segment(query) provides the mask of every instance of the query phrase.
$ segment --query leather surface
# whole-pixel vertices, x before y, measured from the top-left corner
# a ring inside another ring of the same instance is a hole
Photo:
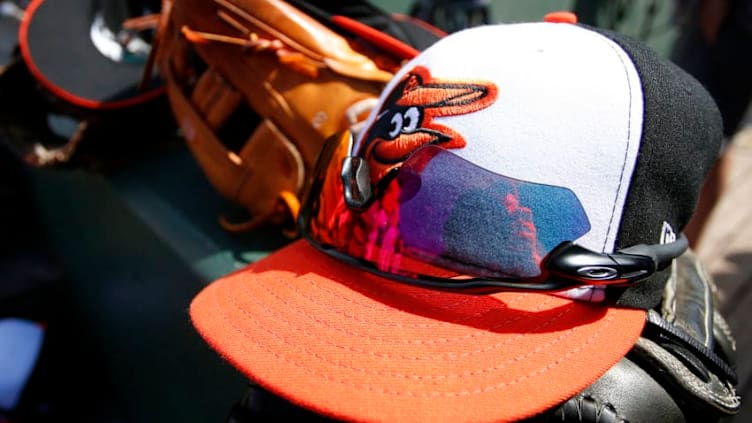
[[[264,223],[278,224],[294,218],[290,198],[302,197],[316,158],[327,137],[361,122],[396,68],[394,62],[360,53],[351,47],[350,40],[285,2],[276,0],[174,0],[168,8],[169,18],[161,33],[156,63],[168,83],[168,95],[176,119],[192,153],[212,184],[226,198],[244,207],[252,218],[246,225],[225,225],[229,229],[252,229]],[[247,128],[232,134],[228,127],[233,120],[246,120]],[[241,142],[229,143],[227,137],[239,138]],[[264,124],[255,129],[250,122]]]
[[[672,264],[671,275],[664,290],[660,311],[650,309],[646,328],[632,351],[592,385],[573,398],[530,421],[607,422],[709,422],[718,421],[739,411],[741,404],[729,372],[733,373],[734,341],[727,325],[716,309],[715,285],[693,252],[689,249]]]

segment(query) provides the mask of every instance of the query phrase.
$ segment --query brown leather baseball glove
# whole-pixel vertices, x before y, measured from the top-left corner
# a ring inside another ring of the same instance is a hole
[[[347,6],[356,17],[342,15],[319,4],[313,6],[302,1],[260,0],[163,0],[152,59],[166,81],[168,97],[175,117],[193,155],[213,186],[225,197],[248,211],[250,218],[239,223],[221,217],[221,226],[230,231],[251,230],[263,224],[281,224],[294,221],[299,205],[299,199],[307,184],[307,177],[326,136],[364,121],[385,84],[403,61],[418,52],[411,42],[421,48],[443,35],[430,27],[387,15],[365,2],[353,2]],[[389,21],[385,28],[398,28],[400,34],[419,34],[405,41],[374,26],[379,19]]]

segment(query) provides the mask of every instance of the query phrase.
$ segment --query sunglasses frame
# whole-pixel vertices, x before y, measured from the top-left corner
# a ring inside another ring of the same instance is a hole
[[[640,244],[608,253],[595,252],[569,241],[563,242],[553,249],[541,262],[541,275],[533,278],[517,279],[472,276],[468,275],[461,278],[445,278],[422,274],[410,276],[379,270],[373,262],[346,254],[329,245],[321,243],[312,236],[309,222],[318,210],[318,199],[324,182],[326,171],[334,153],[341,144],[344,135],[340,133],[331,136],[325,143],[314,167],[313,177],[302,203],[297,222],[302,237],[318,250],[340,261],[385,278],[412,285],[434,289],[473,294],[485,294],[504,291],[541,292],[552,292],[593,285],[627,287],[646,279],[670,265],[672,261],[688,249],[688,239],[681,233],[674,242],[662,244]],[[351,211],[357,213],[363,210],[363,206],[369,204],[373,195],[371,187],[363,184],[363,167],[358,165],[358,176],[353,177],[349,163],[353,161],[353,156],[347,156],[342,174],[343,194]],[[366,201],[355,207],[351,206],[349,192],[367,192]],[[358,187],[347,186],[355,182]]]

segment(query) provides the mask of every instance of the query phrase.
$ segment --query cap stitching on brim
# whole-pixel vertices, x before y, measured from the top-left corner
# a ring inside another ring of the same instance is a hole
[[[423,340],[411,340],[408,344],[425,345],[455,342],[463,342],[482,336],[480,332],[475,332],[461,337],[434,339],[425,341]],[[338,326],[334,326],[329,322],[317,319],[312,315],[302,313],[305,317],[327,327],[351,337],[365,338],[362,335],[348,331]],[[359,322],[372,327],[379,324],[379,322],[367,322],[359,318],[353,314],[348,314],[330,309],[331,312],[349,320]],[[493,325],[483,330],[489,331],[506,326],[510,323],[522,320],[524,318],[517,312],[513,317]],[[572,311],[572,307],[567,307],[554,318],[546,321],[542,324],[529,330],[536,330],[555,322]],[[449,325],[463,325],[455,321],[439,323],[430,326],[426,324],[410,325],[399,325],[403,327],[430,328],[434,327],[439,328]],[[277,294],[263,286],[263,288],[273,297],[290,308],[290,310],[299,312],[299,309]],[[545,301],[540,301],[535,309],[527,310],[527,312],[536,312],[545,308],[545,306],[556,300],[562,301],[551,295],[550,297],[544,297]],[[392,338],[366,336],[365,339],[376,341],[384,341],[391,342]],[[246,314],[246,313],[233,296],[230,300],[231,304]],[[305,295],[298,291],[298,295],[309,300],[312,305],[318,303],[311,297]],[[269,310],[264,303],[258,303],[264,310]],[[331,293],[341,299],[346,300],[345,298],[336,293]],[[277,279],[281,282],[287,283],[283,280]],[[271,313],[278,317],[277,313]],[[386,328],[391,329],[391,325]],[[298,290],[294,287],[292,289]]]
[[[225,296],[225,298],[251,321],[257,323],[258,329],[277,339],[283,344],[292,346],[308,355],[331,365],[335,368],[348,369],[364,374],[381,375],[414,380],[439,380],[466,376],[500,370],[517,361],[521,361],[538,352],[546,349],[564,339],[568,338],[568,335],[577,331],[578,327],[566,331],[552,341],[540,345],[523,355],[508,359],[503,365],[466,373],[435,376],[423,376],[375,371],[371,371],[367,369],[343,365],[317,353],[311,351],[307,348],[298,344],[291,343],[277,333],[266,328],[244,309],[239,307],[233,296]],[[570,356],[576,353],[599,338],[601,333],[609,327],[613,319],[611,315],[604,320],[609,323],[603,325],[586,339],[586,341],[549,364],[542,368],[507,382],[477,389],[471,392],[481,393],[513,385],[534,375],[544,373],[549,369],[555,367]],[[268,351],[257,339],[242,331],[227,314],[220,313],[224,322],[243,338]],[[336,344],[323,339],[318,340],[342,350],[348,351],[348,347]],[[274,354],[281,359],[298,367],[304,368],[300,364],[286,357]],[[489,349],[494,349],[509,343],[521,336],[520,335]],[[268,312],[272,311],[261,302],[256,302],[260,307]],[[308,333],[300,328],[292,328],[298,333]],[[445,393],[441,396],[457,396],[461,394]],[[339,381],[343,386],[359,386],[349,384]],[[412,360],[420,360],[420,357],[405,357]],[[223,309],[217,300],[216,303],[219,310]],[[245,344],[241,343],[240,347],[245,351]],[[317,320],[317,322],[322,323],[331,328],[327,323]],[[545,322],[544,326],[550,323],[556,319]],[[276,313],[272,312],[268,314],[277,317]],[[278,321],[283,321],[289,325],[288,321],[283,319]],[[219,294],[214,297],[219,300]],[[310,314],[305,316],[310,318]]]
[[[504,347],[525,336],[525,334],[518,334],[513,337],[478,350],[461,352],[454,352],[448,351],[443,354],[455,357],[464,357],[489,352]],[[332,326],[329,322],[313,318],[312,315],[302,314],[307,318],[323,326],[357,339],[365,339],[371,341],[384,341],[385,339],[369,336],[365,336]],[[468,339],[481,336],[480,331],[477,331],[464,337],[452,339],[445,338],[429,341],[418,341],[412,340],[404,343],[406,344],[429,345],[452,342],[457,341],[466,342]],[[368,353],[372,355],[387,358],[397,358],[418,361],[424,360],[419,356],[393,355]],[[364,352],[364,350],[360,350],[350,347],[329,342],[325,340],[320,341],[338,348],[347,352]],[[569,313],[570,309],[561,313],[554,319],[547,321],[531,330],[537,330],[549,325],[557,320],[564,315]],[[547,347],[554,345],[571,333],[577,331],[574,329],[564,332],[562,336],[556,338],[554,343],[550,341],[542,346]],[[249,318],[247,311],[237,305],[233,298],[229,298],[229,302]],[[315,336],[307,331],[296,327],[289,327],[298,333]],[[283,343],[288,344],[287,342],[272,332],[268,332],[275,338],[280,339]],[[529,354],[517,357],[511,361],[517,361],[528,356]],[[279,313],[271,312],[269,314],[276,318],[280,317]],[[275,319],[279,322],[284,322],[289,326],[289,322],[284,319]],[[261,303],[258,303],[265,310],[272,311]],[[235,324],[230,323],[236,330],[240,330]]]
[[[372,310],[379,310],[390,311],[394,308],[385,305],[377,306],[372,302],[356,302],[354,298],[344,296],[337,292],[332,291],[317,285],[318,289],[325,290],[340,299],[352,304],[357,307],[365,307]],[[420,289],[414,289],[409,296],[420,299],[429,299],[447,295],[447,293],[438,290]],[[511,306],[520,299],[525,297],[526,293],[521,293],[512,299],[505,300],[506,306]],[[462,301],[456,301],[453,306],[458,306],[473,301],[473,295],[463,296]],[[477,313],[462,319],[455,320],[455,322],[461,322],[481,315],[481,313]],[[305,298],[310,298],[294,286],[290,287],[297,293]],[[437,325],[420,324],[420,327],[429,328]],[[335,260],[327,256],[321,253],[325,260]],[[309,280],[309,283],[316,285],[316,280]],[[369,288],[367,292],[375,292]],[[450,309],[450,307],[442,307],[442,309]],[[394,281],[390,281],[390,283],[399,283]],[[338,261],[334,263],[341,265]],[[365,287],[363,284],[359,286]],[[283,281],[283,278],[278,280]]]
[[[430,299],[448,295],[446,293],[438,290],[424,289],[416,289],[409,294],[414,298],[423,299]],[[361,302],[356,302],[352,297],[345,297],[340,294],[334,292],[332,293],[345,301],[359,307],[364,306],[370,309],[387,310],[391,310],[392,308],[385,305],[378,307],[374,304],[369,304]],[[473,295],[462,296],[462,299],[454,302],[452,309],[454,308],[473,301]],[[505,303],[509,305],[516,303],[520,299],[527,295],[524,293],[519,293],[519,295],[513,299],[506,300]],[[480,313],[466,317],[470,319],[480,315]],[[315,284],[315,280],[310,282]],[[451,307],[441,307],[447,309]],[[399,283],[395,281],[394,283]]]
[[[307,282],[315,286],[324,293],[324,291],[346,302],[354,304],[357,307],[368,307],[366,308],[392,312],[395,308],[386,306],[380,307],[374,307],[372,305],[361,303],[356,303],[352,297],[346,297],[336,292],[330,290],[318,284],[312,279]],[[442,327],[446,323],[436,323],[434,324],[424,323],[418,324],[400,324],[399,327],[416,327],[425,328]],[[466,316],[460,319],[452,319],[450,323],[461,324],[466,321],[472,320],[483,315],[482,311]],[[535,309],[528,312],[535,312],[544,309],[546,305],[557,299],[552,296],[546,296],[545,301],[541,301]],[[525,294],[520,294],[515,298],[503,301],[507,308],[512,309],[517,301],[524,298]],[[291,286],[295,293],[300,296],[311,301],[312,303],[316,303],[314,298],[306,294],[295,286]],[[516,322],[524,317],[518,314],[504,321],[504,325],[510,322]],[[341,312],[339,314],[354,320],[359,320],[357,315],[348,315]],[[454,304],[463,304],[472,301],[473,297],[468,295],[467,299]],[[453,310],[455,307],[437,307],[437,309],[446,310]],[[489,330],[503,326],[501,324],[492,326]],[[379,324],[379,322],[368,322],[369,325]],[[286,302],[277,296],[281,301]],[[457,338],[461,340],[466,338]],[[447,295],[445,292],[441,294]]]
[[[382,388],[378,389],[371,385],[348,383],[348,380],[336,378],[322,373],[278,353],[270,349],[235,326],[227,316],[222,313],[222,319],[230,325],[234,331],[242,337],[273,356],[300,369],[307,374],[345,386],[378,393],[406,397],[430,398],[437,397],[460,397],[491,392],[505,389],[537,375],[541,375],[562,363],[568,361],[569,357],[579,352],[584,346],[592,344],[613,321],[612,315],[606,318],[607,323],[601,327],[576,348],[568,352],[552,362],[541,368],[512,380],[471,390],[466,390],[455,392],[434,392],[429,395],[425,392],[399,391]],[[397,376],[412,380],[433,380],[425,377],[406,374]],[[366,370],[348,366],[337,366],[335,367],[355,370],[364,374]],[[246,343],[239,343],[238,346],[242,353],[247,351]],[[332,363],[319,354],[312,353],[310,356]],[[261,325],[257,325],[260,329],[277,337],[275,333],[266,329]],[[382,372],[375,372],[376,375],[389,375]],[[233,357],[229,357],[230,361],[234,361]],[[282,342],[288,345],[293,345],[288,343]]]

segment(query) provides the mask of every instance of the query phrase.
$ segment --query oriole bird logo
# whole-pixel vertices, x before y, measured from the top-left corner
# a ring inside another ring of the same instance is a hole
[[[498,89],[494,83],[482,81],[458,81],[434,79],[426,67],[418,66],[406,74],[385,99],[375,120],[363,136],[359,155],[369,163],[371,181],[378,181],[404,161],[413,152],[426,144],[434,144],[446,148],[463,148],[466,144],[464,137],[453,129],[435,122],[434,117],[462,115],[484,109],[493,103],[497,97]]]

